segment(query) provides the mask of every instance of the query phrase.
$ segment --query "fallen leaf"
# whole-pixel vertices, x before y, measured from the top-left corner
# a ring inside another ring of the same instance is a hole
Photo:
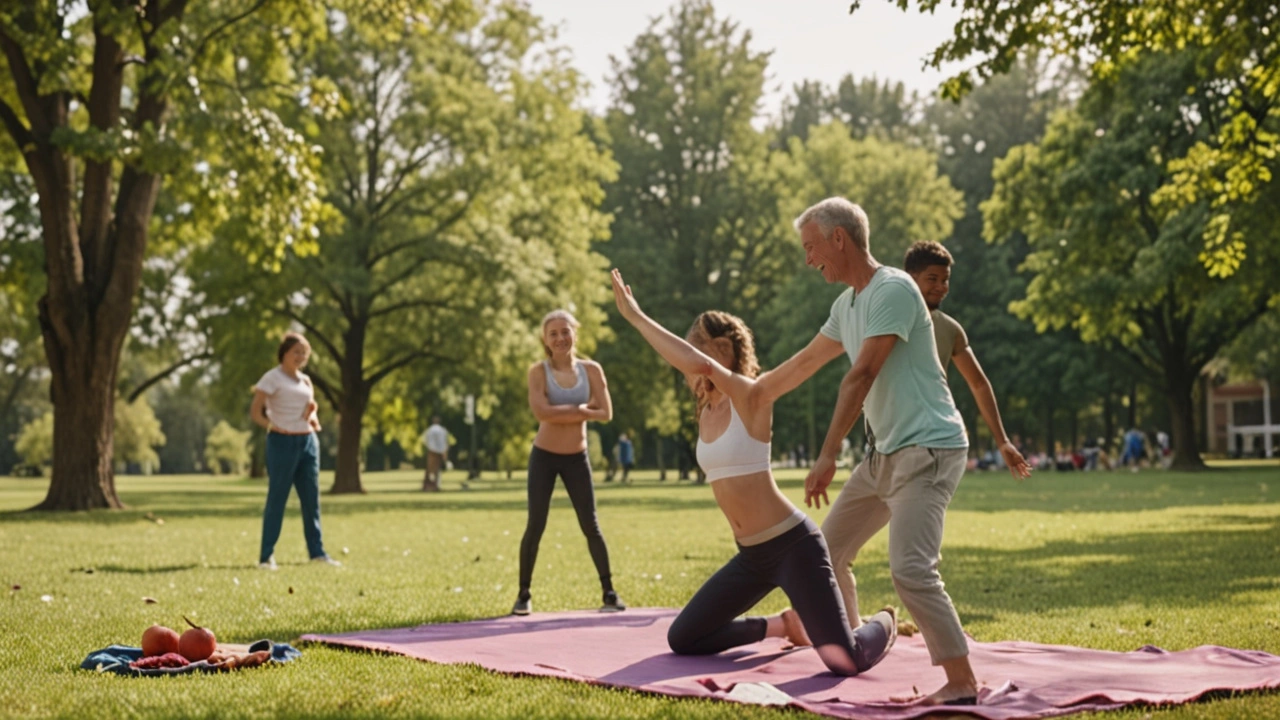
[[[147,604],[157,604],[158,600],[148,596],[143,596],[142,601]]]

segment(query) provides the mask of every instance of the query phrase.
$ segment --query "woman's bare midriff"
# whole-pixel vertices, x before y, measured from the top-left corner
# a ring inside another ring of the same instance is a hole
[[[575,454],[584,451],[587,447],[586,422],[568,423],[559,423],[541,422],[534,441],[534,446],[548,452],[559,454]]]
[[[730,524],[735,538],[749,537],[774,527],[792,515],[796,507],[778,490],[770,472],[762,471],[757,473],[718,480],[710,484],[717,502]]]

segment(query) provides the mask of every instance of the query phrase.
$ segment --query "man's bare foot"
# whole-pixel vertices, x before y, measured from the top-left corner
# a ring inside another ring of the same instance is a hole
[[[812,641],[809,637],[797,612],[793,608],[788,608],[779,613],[785,629],[785,636],[792,645],[798,647],[807,647],[812,645]]]
[[[978,691],[976,686],[949,683],[930,695],[923,697],[910,696],[906,697],[899,696],[890,698],[894,702],[910,703],[927,706],[954,705],[975,705]]]

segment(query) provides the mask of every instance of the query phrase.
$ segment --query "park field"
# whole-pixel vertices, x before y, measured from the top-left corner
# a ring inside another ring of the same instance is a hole
[[[135,718],[408,718],[783,718],[803,713],[708,701],[680,700],[557,680],[507,677],[476,669],[302,644],[302,661],[264,670],[161,678],[127,678],[78,670],[86,653],[113,643],[136,644],[152,622],[180,628],[183,614],[213,629],[223,642],[249,642],[262,638],[296,643],[299,635],[483,618],[508,613],[516,592],[517,552],[525,511],[523,482],[488,475],[464,491],[457,473],[446,475],[442,494],[417,493],[419,474],[407,471],[366,474],[367,495],[322,498],[326,546],[343,568],[307,564],[295,497],[291,499],[273,573],[256,569],[264,482],[213,476],[119,477],[125,511],[57,515],[20,512],[41,500],[48,480],[0,479],[0,604],[0,717]],[[971,473],[963,482],[948,517],[942,572],[968,631],[980,641],[1016,639],[1126,651],[1151,643],[1173,651],[1210,643],[1280,653],[1280,467],[1217,468],[1197,475],[1165,472],[1039,473],[1021,484],[1001,473]],[[632,606],[680,606],[734,551],[730,533],[706,486],[657,481],[655,473],[639,472],[632,485],[597,484],[599,510],[621,596]],[[590,560],[563,490],[558,489],[535,576],[534,611],[594,608],[600,599]],[[1167,710],[1148,708],[1104,715],[1116,718],[1280,718],[1280,692],[1217,699]],[[888,572],[885,534],[881,532],[857,560],[858,584],[866,608],[896,601]],[[785,495],[801,502],[803,471],[786,470],[779,477]],[[788,603],[777,591],[759,609],[772,613]]]

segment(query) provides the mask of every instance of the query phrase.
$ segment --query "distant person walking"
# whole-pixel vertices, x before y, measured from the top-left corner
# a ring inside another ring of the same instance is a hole
[[[341,564],[325,552],[322,539],[319,498],[319,448],[317,434],[320,428],[311,380],[302,370],[309,358],[311,347],[302,335],[290,331],[284,335],[277,351],[278,366],[270,370],[256,383],[250,413],[252,421],[267,430],[266,465],[268,476],[268,492],[264,511],[259,567],[266,570],[277,570],[273,549],[280,535],[286,504],[292,488],[296,489],[301,505],[304,535],[311,561],[337,566]]]
[[[426,465],[424,482],[422,490],[426,492],[438,492],[441,488],[441,479],[442,471],[446,467],[449,444],[449,435],[447,430],[441,425],[439,416],[432,416],[431,424],[422,436],[422,441],[426,449]]]
[[[622,469],[621,482],[625,483],[629,482],[629,474],[634,465],[634,449],[633,444],[626,433],[622,433],[618,440],[618,459]]]
[[[613,588],[607,548],[597,520],[591,467],[587,450],[587,420],[607,422],[612,418],[612,406],[605,375],[599,363],[576,357],[576,338],[577,320],[567,310],[555,310],[545,316],[542,323],[542,340],[546,359],[531,366],[528,371],[528,399],[531,410],[539,422],[528,465],[528,520],[520,546],[519,593],[511,613],[524,616],[531,612],[531,581],[541,538],[545,529],[557,476],[562,479],[574,508],[602,586],[602,611],[618,611],[626,609]]]

